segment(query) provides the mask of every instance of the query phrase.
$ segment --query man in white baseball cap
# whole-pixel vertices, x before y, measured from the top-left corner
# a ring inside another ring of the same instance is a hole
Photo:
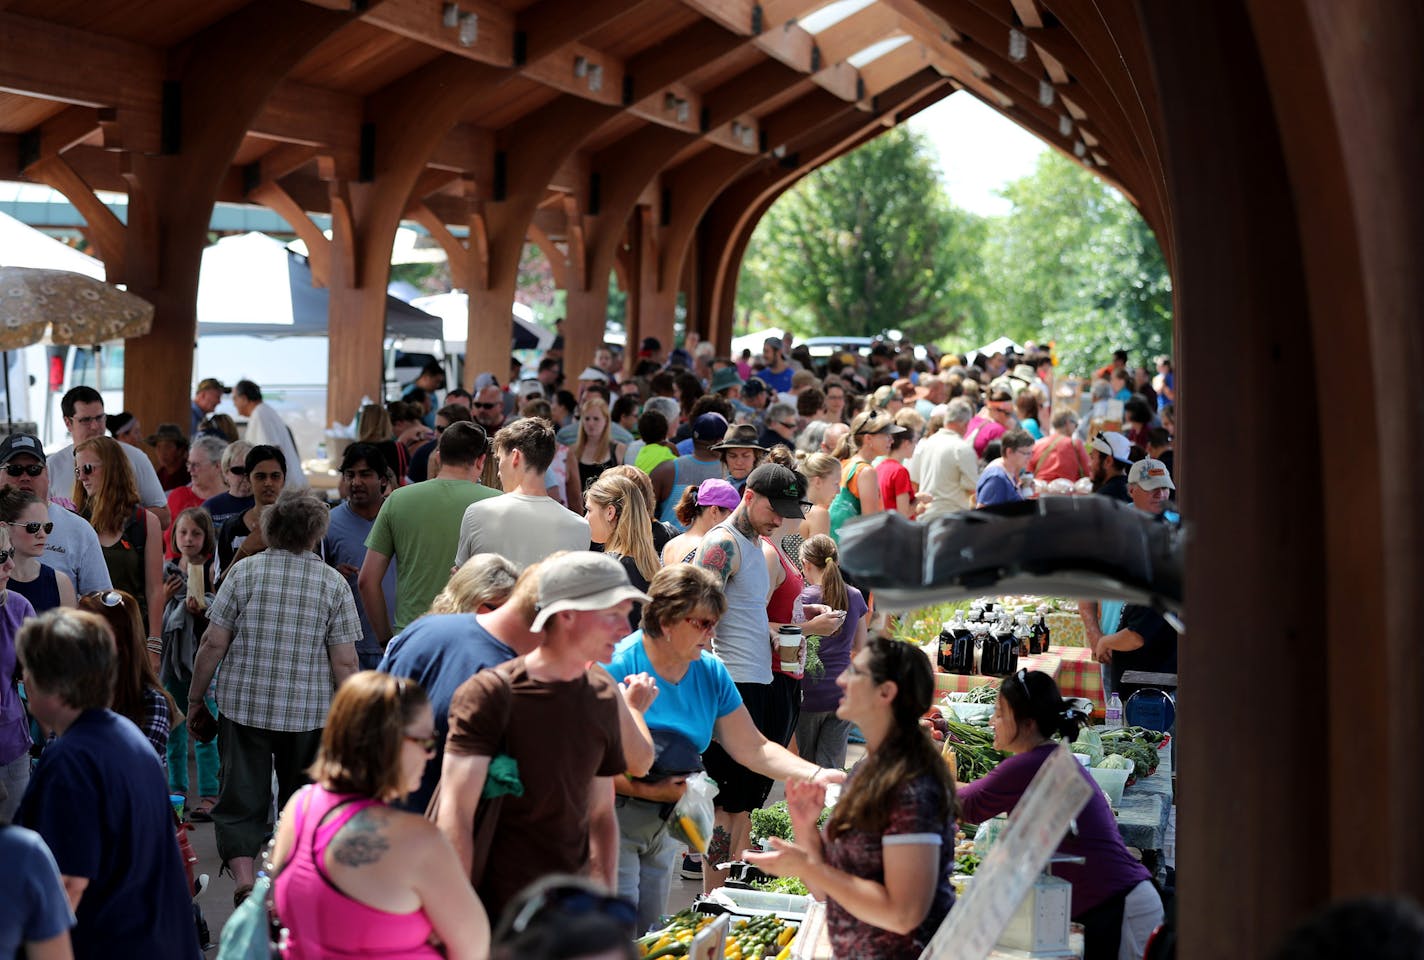
[[[1131,444],[1123,434],[1113,431],[1095,433],[1088,446],[1091,474],[1095,493],[1125,502],[1131,502],[1126,474],[1131,465]]]
[[[550,873],[588,873],[591,861],[597,879],[615,890],[619,841],[612,777],[645,774],[653,759],[649,744],[633,769],[625,759],[617,683],[597,662],[611,660],[615,643],[626,634],[630,605],[650,598],[632,586],[620,562],[607,555],[575,550],[542,562],[538,579],[538,601],[531,630],[545,636],[532,652],[474,675],[455,691],[449,710],[449,729],[439,787],[433,801],[438,826],[452,842],[487,910],[496,917],[527,884]],[[493,838],[475,837],[475,818],[486,783],[507,787],[507,757],[515,762],[522,792],[503,795]],[[645,710],[656,690],[646,688],[639,704],[630,693],[629,706],[636,711]]]
[[[1169,470],[1162,461],[1150,458],[1145,458],[1132,465],[1127,476],[1128,490],[1132,502],[1140,511],[1159,516],[1167,509],[1170,497],[1175,488]]]

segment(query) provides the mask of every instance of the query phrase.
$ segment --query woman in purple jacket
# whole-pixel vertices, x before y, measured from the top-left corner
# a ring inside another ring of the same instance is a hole
[[[1085,927],[1085,960],[1137,960],[1142,957],[1149,936],[1162,921],[1164,906],[1146,868],[1128,853],[1106,799],[1085,769],[1079,772],[1093,787],[1093,795],[1058,849],[1064,854],[1084,857],[1083,865],[1063,864],[1055,867],[1055,874],[1072,884],[1072,919]],[[991,722],[995,749],[1012,754],[987,776],[957,788],[962,822],[978,824],[1001,813],[1011,812],[1039,769],[1059,745],[1049,738],[1056,732],[1071,743],[1085,717],[1074,705],[1062,699],[1056,682],[1046,673],[1020,670],[1002,683]]]

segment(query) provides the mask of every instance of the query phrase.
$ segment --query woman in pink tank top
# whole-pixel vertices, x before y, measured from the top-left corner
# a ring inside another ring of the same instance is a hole
[[[311,770],[315,782],[296,793],[282,811],[272,861],[278,872],[274,886],[276,913],[285,930],[284,956],[298,960],[321,958],[381,958],[403,960],[446,957],[459,960],[487,957],[489,948],[488,920],[451,845],[432,823],[419,816],[391,808],[387,803],[417,787],[434,745],[433,713],[419,684],[373,671],[362,671],[346,681],[333,698],[317,759]]]

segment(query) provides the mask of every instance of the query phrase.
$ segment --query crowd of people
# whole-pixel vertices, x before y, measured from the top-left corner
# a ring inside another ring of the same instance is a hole
[[[557,349],[512,384],[481,372],[470,390],[448,389],[439,366],[427,367],[396,401],[364,407],[339,461],[339,502],[330,506],[312,492],[292,436],[255,383],[199,382],[188,432],[169,424],[145,441],[129,415],[107,416],[99,393],[77,386],[61,402],[72,445],[48,454],[33,435],[0,440],[0,789],[0,838],[21,870],[0,868],[0,910],[0,955],[25,945],[33,956],[184,958],[200,955],[192,868],[178,820],[211,825],[238,904],[274,875],[272,906],[291,956],[484,957],[540,946],[542,956],[584,956],[598,942],[618,957],[664,913],[675,873],[714,889],[750,844],[750,816],[783,781],[797,840],[753,856],[769,872],[795,874],[828,900],[835,955],[916,956],[954,903],[948,877],[956,822],[1013,807],[1005,791],[957,786],[918,725],[933,696],[933,669],[919,649],[889,639],[886,617],[842,569],[838,535],[851,518],[892,510],[919,520],[1061,491],[1118,497],[1151,514],[1171,514],[1173,384],[1168,362],[1152,388],[1117,357],[1083,393],[1056,383],[1047,353],[944,356],[892,342],[821,358],[770,337],[760,356],[720,357],[692,334],[673,352],[647,337],[632,358],[604,348],[570,381]],[[1150,609],[1084,606],[1096,653],[1115,670],[1175,668],[1175,634]],[[1153,916],[1138,875],[1107,841],[1088,852],[1097,916],[1119,917],[1127,945]],[[670,813],[700,770],[717,782],[713,830],[705,858],[672,837]],[[1056,697],[1035,676],[1003,702],[1021,732],[1004,742],[1032,755]],[[215,408],[228,393],[247,424],[245,438]],[[829,823],[816,827],[828,786],[844,787]],[[845,770],[851,736],[864,740],[865,759]]]

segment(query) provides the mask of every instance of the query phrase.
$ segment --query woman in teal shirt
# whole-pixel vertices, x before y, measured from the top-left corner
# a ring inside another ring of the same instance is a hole
[[[754,724],[723,662],[711,653],[711,640],[726,605],[720,579],[707,569],[679,563],[659,570],[650,583],[641,628],[619,643],[607,668],[616,681],[641,672],[653,675],[659,693],[644,715],[658,751],[652,770],[642,779],[615,778],[620,833],[618,895],[637,904],[640,930],[649,930],[663,912],[667,899],[673,861],[680,848],[667,832],[672,808],[683,795],[687,776],[701,768],[700,755],[715,736],[734,761],[777,781],[795,778],[827,784],[844,780],[844,772],[822,769],[766,739]],[[718,827],[719,857],[743,849],[749,838],[728,837],[725,825]]]

